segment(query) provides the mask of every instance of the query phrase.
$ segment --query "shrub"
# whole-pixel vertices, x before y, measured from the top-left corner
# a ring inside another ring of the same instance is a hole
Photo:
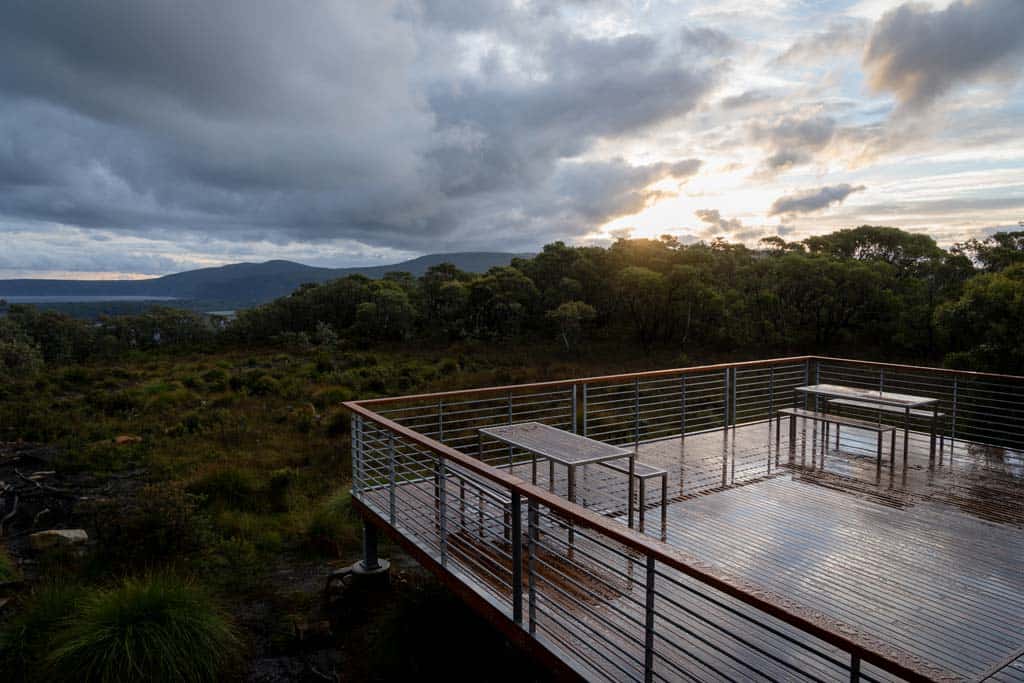
[[[18,570],[4,548],[0,546],[0,583],[14,581],[20,578]]]
[[[97,558],[102,566],[151,566],[155,563],[177,559],[199,548],[209,535],[209,522],[198,510],[202,497],[186,492],[179,483],[158,483],[145,486],[125,506],[109,500],[97,502],[93,507],[97,544]]]
[[[0,632],[0,671],[4,672],[7,680],[42,680],[46,678],[39,665],[50,650],[55,637],[75,610],[83,591],[78,585],[53,583],[38,587],[29,597],[20,613],[11,620]]]
[[[96,590],[86,595],[74,616],[54,639],[54,648],[46,658],[49,669],[56,680],[93,681],[216,681],[237,661],[241,650],[241,643],[233,625],[207,592],[196,585],[168,576],[154,576],[143,580],[127,579],[114,588]]]
[[[192,482],[188,487],[189,492],[204,496],[209,504],[217,506],[240,510],[252,510],[258,507],[260,488],[260,483],[255,475],[251,471],[232,467],[225,467],[211,471]]]
[[[296,471],[290,468],[283,468],[272,471],[268,484],[268,500],[273,510],[277,512],[287,512],[291,506],[294,486],[297,480]]]
[[[313,549],[324,554],[339,557],[348,549],[356,546],[359,541],[358,516],[352,508],[350,492],[346,491],[331,497],[322,503],[313,515],[307,528],[308,540]]]

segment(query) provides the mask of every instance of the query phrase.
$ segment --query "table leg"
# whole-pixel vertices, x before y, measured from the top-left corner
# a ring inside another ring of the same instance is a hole
[[[533,484],[536,485],[537,481],[537,456],[535,452],[531,452],[531,479]]]
[[[778,451],[780,444],[781,416],[782,418],[781,413],[776,412],[776,430],[775,434],[776,438],[776,450]]]
[[[933,411],[931,423],[930,444],[930,458],[934,458],[935,454],[936,438],[936,427],[938,416],[938,401],[933,406]]]
[[[645,530],[645,502],[646,494],[645,492],[646,482],[642,477],[639,481],[639,529],[642,534]]]
[[[891,467],[894,466],[895,458],[895,448],[896,432],[895,428],[891,430],[890,458],[891,462]]]
[[[635,463],[636,453],[635,451],[629,455],[628,490],[627,500],[628,510],[628,524],[629,528],[633,528],[634,524],[634,509],[635,501],[633,483],[635,475]]]
[[[575,473],[575,466],[571,465],[567,465],[567,488],[568,498],[570,502],[575,503],[576,498]],[[574,525],[572,521],[569,521],[568,530],[568,538],[570,547],[572,547],[574,543]]]
[[[554,461],[549,459],[549,491],[553,493],[554,491],[554,482],[555,478],[554,475]]]
[[[908,406],[905,411],[904,435],[903,454],[904,466],[907,462],[909,443],[910,409]]]
[[[836,427],[836,449],[838,452],[840,445],[840,426],[837,422]]]
[[[880,430],[877,435],[877,461],[879,466],[881,465],[882,457],[883,434]]]

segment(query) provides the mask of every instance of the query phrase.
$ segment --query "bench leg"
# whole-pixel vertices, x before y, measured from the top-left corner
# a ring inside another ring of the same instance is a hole
[[[890,450],[891,462],[891,466],[894,467],[895,459],[896,432],[895,428],[891,430],[891,441]]]
[[[781,415],[780,413],[776,413],[776,434],[775,432],[776,439],[776,450],[778,451],[780,444]]]
[[[837,422],[836,427],[836,450],[839,450],[840,444],[840,426]]]
[[[790,449],[793,450],[795,446],[796,432],[796,415],[790,415],[790,427],[789,431],[790,445]]]
[[[883,434],[880,430],[877,435],[877,459],[878,465],[881,465],[882,458],[883,438]]]

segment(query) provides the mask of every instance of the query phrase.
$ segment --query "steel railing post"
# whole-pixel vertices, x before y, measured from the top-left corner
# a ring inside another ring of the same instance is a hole
[[[440,558],[442,567],[445,567],[447,563],[447,516],[446,493],[446,468],[444,459],[439,456],[437,456],[436,471],[438,499],[437,501],[439,521]]]
[[[588,386],[585,382],[583,385],[582,406],[582,414],[583,436],[587,436],[588,430]]]
[[[640,381],[638,377],[634,381],[634,388],[635,392],[634,401],[634,447],[636,451],[638,449],[640,438]],[[632,482],[630,482],[630,486],[632,486]]]
[[[512,575],[512,593],[513,619],[516,624],[522,624],[523,615],[522,602],[522,545],[521,512],[521,499],[519,491],[513,491],[511,502]]]
[[[955,447],[955,442],[957,431],[958,388],[958,378],[954,376],[953,385],[953,394],[951,412],[951,442],[950,446],[951,458]]]
[[[513,425],[513,416],[512,393],[513,392],[509,391],[507,397],[508,408],[507,409],[508,425]],[[513,467],[514,450],[511,444],[508,448],[508,459],[510,472],[512,471]]]
[[[653,555],[648,555],[646,566],[645,626],[645,638],[644,677],[645,683],[650,683],[653,679],[654,640],[655,596],[655,559]]]
[[[351,443],[352,457],[353,481],[353,489],[357,494],[361,491],[362,467],[362,462],[363,456],[361,439],[362,417],[357,414],[354,418]]]
[[[738,368],[733,368],[731,373],[732,375],[732,390],[731,413],[731,426],[735,432],[737,421],[738,384]]]
[[[730,372],[729,368],[724,369],[723,384],[723,402],[724,406],[723,421],[723,428],[724,430],[728,428],[729,420],[729,380]]]
[[[686,419],[686,377],[684,374],[681,379],[681,440],[685,439]]]
[[[571,431],[574,433],[578,433],[577,396],[577,385],[573,384],[571,388]]]
[[[438,441],[444,443],[444,432],[443,411],[444,403],[442,398],[438,402]]]
[[[394,435],[392,432],[389,436],[388,461],[389,467],[389,522],[393,528],[396,522],[396,464],[395,460],[396,456],[394,440]]]
[[[531,635],[535,633],[536,627],[536,583],[535,579],[539,517],[537,502],[533,499],[528,499],[528,543],[527,550],[528,554],[527,571],[528,605],[528,630]]]

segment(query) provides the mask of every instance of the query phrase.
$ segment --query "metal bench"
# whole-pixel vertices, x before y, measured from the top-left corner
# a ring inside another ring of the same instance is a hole
[[[877,453],[878,463],[881,464],[883,443],[883,434],[888,431],[891,435],[890,456],[894,464],[896,427],[838,415],[797,408],[782,408],[776,412],[776,447],[778,448],[782,416],[787,414],[790,418],[790,440],[791,446],[795,443],[796,435],[796,417],[836,425],[836,431],[837,449],[839,441],[839,427],[843,425],[877,433]],[[823,443],[827,443],[828,436],[827,431]]]
[[[638,481],[639,489],[639,530],[643,533],[645,526],[645,518],[646,498],[645,494],[646,480],[661,477],[662,481],[661,489],[662,497],[661,515],[662,535],[665,536],[667,513],[667,471],[636,461],[634,465],[634,478]],[[598,464],[604,467],[623,474],[629,475],[629,466],[615,461],[605,461]],[[629,486],[632,487],[632,481]]]
[[[905,409],[895,406],[866,401],[851,399],[834,398],[828,400],[828,405],[856,408],[904,416],[908,413]],[[922,409],[909,409],[909,416],[931,420],[945,420],[946,414],[942,412]],[[940,429],[939,434],[939,454],[943,453],[944,445],[944,437],[945,429]]]

